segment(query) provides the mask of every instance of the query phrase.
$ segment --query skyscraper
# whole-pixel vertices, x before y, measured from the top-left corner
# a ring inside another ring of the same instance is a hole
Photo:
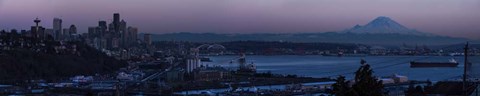
[[[56,18],[54,18],[53,21],[53,32],[54,36],[53,36],[55,40],[61,40],[62,38],[62,34],[63,36],[62,32],[63,34],[62,29],[62,19]]]
[[[77,33],[77,29],[75,25],[72,24],[69,29],[69,34],[72,35]]]
[[[131,46],[134,46],[136,42],[137,38],[138,30],[138,28],[134,27],[128,27],[128,30],[127,28],[129,35],[130,33],[129,37],[130,36],[128,40]]]
[[[126,29],[126,22],[123,20],[121,20],[119,28],[120,28],[119,32],[121,33],[121,39],[120,37],[121,41],[120,39],[121,42],[120,43],[121,47],[126,48],[127,48],[129,44],[127,44],[129,36],[129,35]]]
[[[97,37],[96,30],[97,27],[88,27],[88,38],[93,39]]]
[[[97,31],[98,31],[99,34],[96,35],[99,35],[101,37],[102,37],[106,34],[107,30],[107,22],[105,21],[99,21],[98,23],[98,27],[99,27]]]
[[[115,34],[118,34],[120,30],[119,25],[120,27],[120,17],[119,13],[114,13],[113,18],[114,19],[112,23],[113,23],[114,30]]]
[[[76,26],[72,24],[69,29],[69,36],[68,36],[70,40],[74,40],[75,38],[74,39],[73,35],[77,34],[77,30]]]
[[[63,30],[62,37],[61,35],[62,40],[69,40],[70,39],[69,36],[70,36],[69,31],[71,29],[67,28],[64,28]]]
[[[119,13],[114,13],[113,20],[114,18],[114,22],[118,22],[116,23],[120,22],[120,17]]]
[[[98,24],[99,27],[105,27],[106,29],[107,25],[106,21],[99,21]]]

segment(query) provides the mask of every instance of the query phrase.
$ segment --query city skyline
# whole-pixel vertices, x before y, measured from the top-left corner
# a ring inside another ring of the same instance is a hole
[[[54,18],[59,18],[63,20],[63,26],[76,25],[79,33],[86,33],[89,26],[97,25],[97,21],[103,20],[109,22],[113,21],[110,14],[116,13],[120,13],[122,18],[129,22],[129,25],[138,26],[139,32],[146,33],[154,33],[159,34],[163,33],[186,32],[241,33],[288,33],[311,32],[341,31],[352,27],[357,24],[364,25],[378,16],[388,16],[409,28],[436,34],[457,37],[466,37],[472,39],[479,39],[479,35],[480,27],[476,26],[480,24],[480,13],[474,9],[480,9],[480,1],[470,0],[463,0],[455,1],[445,0],[441,1],[437,0],[425,0],[419,1],[413,0],[379,1],[375,0],[363,1],[354,1],[346,0],[340,1],[314,0],[308,0],[291,2],[287,0],[239,1],[195,1],[187,0],[173,1],[169,0],[159,1],[112,1],[108,0],[100,1],[89,0],[83,1],[76,1],[46,0],[42,1],[38,0],[17,1],[11,0],[0,1],[0,29],[28,29],[28,27],[33,25],[32,20],[37,17],[43,21],[39,25],[48,28],[53,28],[52,23]]]

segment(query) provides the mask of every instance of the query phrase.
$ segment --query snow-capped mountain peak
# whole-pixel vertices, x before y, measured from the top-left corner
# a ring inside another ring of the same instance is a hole
[[[382,16],[375,18],[375,19],[363,26],[357,25],[356,24],[353,28],[346,30],[347,32],[358,33],[393,33],[402,34],[421,35],[428,35],[428,33],[425,33],[410,29],[402,25],[388,17],[384,16]]]

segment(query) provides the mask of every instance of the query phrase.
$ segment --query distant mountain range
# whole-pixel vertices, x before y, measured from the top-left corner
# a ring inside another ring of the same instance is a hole
[[[415,30],[409,29],[402,25],[389,18],[389,17],[382,16],[375,19],[367,24],[363,26],[357,25],[349,29],[338,32],[330,32],[308,33],[287,33],[283,34],[265,33],[243,34],[230,34],[208,33],[192,33],[186,32],[163,34],[153,34],[153,41],[180,41],[203,42],[216,42],[239,41],[277,41],[300,42],[320,42],[343,43],[356,43],[376,45],[395,45],[408,44],[431,45],[440,45],[455,44],[462,43],[469,40],[469,39],[444,36],[437,35],[429,33],[422,32]]]

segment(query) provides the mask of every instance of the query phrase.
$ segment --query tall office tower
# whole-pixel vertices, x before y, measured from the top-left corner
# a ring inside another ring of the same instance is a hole
[[[113,17],[114,21],[113,19],[114,31],[117,35],[120,29],[119,26],[120,26],[119,22],[120,24],[120,17],[119,13],[114,13]]]
[[[69,37],[72,41],[73,37],[74,36],[72,35],[77,34],[77,30],[76,26],[72,24],[69,29]]]
[[[123,20],[121,20],[119,28],[120,28],[119,32],[121,33],[120,43],[119,45],[124,48],[125,48],[129,47],[127,46],[128,44],[127,45],[128,40],[127,40],[129,37],[129,35],[126,29],[126,22]]]
[[[63,31],[62,35],[63,33],[62,37],[61,35],[62,40],[69,40],[70,38],[68,37],[72,34],[69,34],[69,30],[71,29],[68,28],[64,28]]]
[[[120,17],[119,13],[114,13],[113,17],[114,16],[113,18],[115,23],[116,22],[120,22]]]
[[[98,21],[98,26],[103,27],[107,27],[107,22],[105,21]]]
[[[69,32],[71,35],[76,34],[77,34],[77,30],[76,26],[72,24],[69,29],[70,29]]]
[[[105,21],[99,21],[98,23],[99,31],[98,29],[99,36],[103,37],[106,33],[107,31],[107,22]]]
[[[108,27],[108,33],[111,34],[115,33],[115,24],[114,26],[113,22],[109,24]]]
[[[98,27],[88,27],[88,38],[93,40],[96,36],[97,38],[96,33],[96,28]]]
[[[144,35],[144,41],[147,46],[150,46],[152,43],[151,36],[152,35],[147,33],[145,34]]]
[[[61,40],[62,34],[62,19],[56,18],[54,18],[53,21],[53,32],[54,36],[53,36],[55,40]]]
[[[129,37],[128,41],[130,44],[130,46],[134,46],[136,43],[137,38],[138,28],[134,27],[128,27],[128,31],[130,38]]]
[[[120,26],[119,24],[120,31],[126,31],[127,27],[127,23],[123,20],[121,20],[120,24],[119,22]]]

